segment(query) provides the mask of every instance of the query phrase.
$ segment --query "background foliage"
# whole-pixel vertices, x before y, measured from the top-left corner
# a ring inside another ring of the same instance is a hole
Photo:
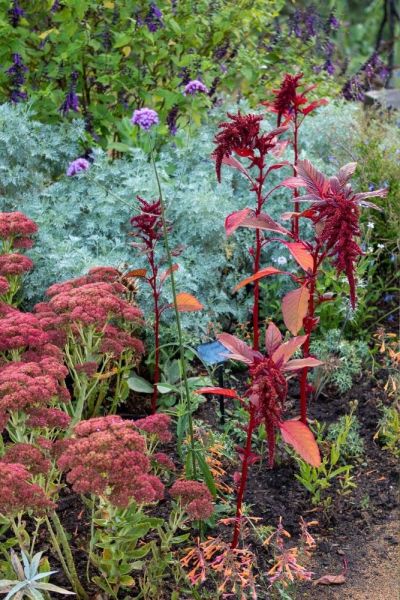
[[[84,119],[88,133],[96,140],[111,143],[125,133],[127,121],[120,123],[120,118],[130,116],[134,108],[147,105],[161,112],[162,132],[167,133],[167,117],[171,131],[176,127],[176,118],[181,125],[185,123],[191,104],[182,94],[184,84],[190,79],[201,78],[210,90],[210,98],[196,102],[195,118],[198,122],[210,102],[215,102],[218,96],[226,93],[249,97],[257,103],[264,98],[266,86],[272,87],[278,83],[283,69],[301,69],[332,94],[340,90],[340,81],[333,80],[325,65],[329,40],[336,36],[335,30],[329,24],[330,6],[311,6],[310,18],[304,13],[301,29],[295,34],[293,18],[295,9],[282,0],[201,0],[197,2],[161,0],[156,4],[143,0],[134,3],[130,0],[70,0],[61,2],[52,0],[18,0],[17,5],[24,13],[14,17],[11,0],[0,0],[0,35],[4,41],[0,49],[0,102],[12,98],[20,102],[26,94],[40,120],[54,123],[60,119],[75,116],[75,109]],[[23,96],[15,95],[15,79],[10,72],[15,53],[21,56],[20,78],[17,89]]]

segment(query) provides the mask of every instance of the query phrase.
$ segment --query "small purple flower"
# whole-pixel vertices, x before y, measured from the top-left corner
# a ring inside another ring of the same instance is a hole
[[[29,70],[24,64],[22,58],[18,53],[14,53],[12,56],[13,63],[11,67],[5,71],[10,76],[12,87],[10,93],[10,102],[17,103],[23,101],[27,99],[27,94],[21,89],[25,82],[25,73]]]
[[[21,18],[25,13],[23,9],[19,6],[18,0],[13,0],[12,5],[8,12],[8,13],[12,27],[16,28],[19,24]]]
[[[161,11],[153,2],[150,6],[150,9],[143,22],[147,25],[149,32],[155,32],[160,28],[164,27],[163,19],[163,15]]]
[[[71,81],[70,85],[69,90],[64,101],[59,109],[59,110],[65,118],[68,113],[71,110],[78,113],[79,106],[79,102],[78,97],[76,93],[76,88],[78,77],[78,72],[73,72],[71,76]]]
[[[197,93],[203,93],[207,94],[208,90],[206,86],[199,80],[192,80],[185,86],[184,90],[183,95],[194,95]]]
[[[335,30],[339,29],[340,26],[340,22],[337,18],[334,13],[331,13],[327,21],[327,29]]]
[[[323,68],[329,75],[333,75],[335,72],[335,67],[331,60],[329,58],[325,63]]]
[[[179,109],[177,105],[176,105],[172,107],[167,116],[166,121],[168,126],[169,132],[172,136],[175,136],[177,132],[177,118],[179,113]]]
[[[50,12],[54,14],[54,13],[58,11],[60,7],[60,0],[55,0],[53,3],[52,8],[51,6]]]
[[[131,121],[132,124],[137,125],[142,129],[148,131],[153,125],[157,125],[159,122],[159,120],[157,112],[151,109],[144,107],[145,108],[135,110],[132,116]]]
[[[78,158],[70,163],[66,172],[67,176],[73,176],[82,171],[85,171],[89,169],[90,165],[90,164],[86,159],[82,158]]]
[[[369,191],[374,191],[375,189],[375,185],[373,183],[369,183],[371,184],[368,184]]]

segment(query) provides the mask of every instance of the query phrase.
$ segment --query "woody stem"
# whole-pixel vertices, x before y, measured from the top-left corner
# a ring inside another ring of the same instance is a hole
[[[247,429],[247,436],[245,449],[242,462],[240,482],[237,497],[236,514],[233,537],[231,544],[231,548],[233,549],[237,548],[241,526],[241,519],[243,498],[246,487],[248,473],[249,461],[251,453],[252,436],[255,426],[255,409],[251,404],[250,406],[249,421]]]
[[[253,298],[253,350],[259,350],[259,339],[260,335],[259,326],[259,303],[260,291],[259,282],[257,279],[254,283]],[[258,216],[261,212],[263,203],[263,196],[262,191],[264,179],[263,172],[263,161],[259,168],[259,175],[257,179],[258,185],[256,189],[257,199],[256,215]],[[253,274],[257,273],[260,269],[260,265],[262,245],[262,234],[260,229],[256,229],[256,245],[254,259],[254,265]]]

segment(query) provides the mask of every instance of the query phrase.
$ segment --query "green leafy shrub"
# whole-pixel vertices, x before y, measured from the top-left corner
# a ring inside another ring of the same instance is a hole
[[[341,447],[341,456],[342,462],[356,458],[358,458],[362,456],[364,452],[364,443],[360,433],[360,424],[356,417],[352,415],[351,423],[346,436]],[[341,433],[347,426],[346,420],[348,416],[344,415],[335,423],[334,423],[329,426],[326,438],[329,442],[335,442],[341,434]]]
[[[146,105],[158,110],[163,124],[160,129],[165,134],[186,122],[191,109],[191,103],[182,93],[186,82],[200,78],[209,87],[211,99],[215,99],[215,93],[238,93],[258,102],[264,98],[266,85],[274,87],[281,76],[282,64],[302,70],[330,91],[339,91],[339,86],[324,68],[324,46],[336,35],[334,29],[327,27],[330,11],[321,7],[313,19],[319,32],[298,36],[291,34],[290,11],[283,0],[200,0],[195,3],[188,0],[160,0],[156,2],[124,0],[70,0],[66,3],[50,0],[19,0],[18,6],[24,13],[14,15],[9,0],[0,0],[0,26],[3,38],[9,41],[0,48],[0,102],[30,100],[41,121],[56,123],[61,118],[78,113],[85,119],[87,130],[95,140],[111,144],[125,135],[129,122],[120,123],[121,118],[131,116],[133,109]],[[197,100],[194,118],[199,124],[210,102],[204,95]],[[20,79],[12,72],[17,60]]]
[[[383,444],[383,448],[391,452],[396,457],[400,457],[400,414],[399,407],[395,405],[390,406],[382,406],[382,415],[378,424],[378,430],[374,438],[379,440],[379,442]]]
[[[313,375],[313,385],[315,386],[317,396],[321,393],[326,385],[334,385],[339,392],[343,393],[351,389],[354,381],[361,373],[363,364],[367,358],[369,353],[367,343],[360,341],[349,341],[344,338],[342,332],[336,329],[333,329],[320,339],[315,340],[311,344],[311,353],[324,362],[323,366],[318,367]]]

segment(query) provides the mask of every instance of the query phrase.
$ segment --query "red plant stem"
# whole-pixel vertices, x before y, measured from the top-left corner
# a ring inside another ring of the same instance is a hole
[[[148,281],[152,291],[154,307],[154,329],[155,359],[153,379],[153,385],[154,385],[151,403],[151,410],[153,415],[157,409],[158,390],[157,385],[159,383],[160,373],[159,361],[160,351],[159,335],[160,325],[160,319],[161,313],[159,305],[159,299],[160,293],[157,284],[157,279],[158,269],[155,260],[154,250],[150,250],[148,257],[149,263],[151,270],[151,277],[149,277]]]
[[[243,497],[246,487],[248,473],[249,461],[251,453],[252,436],[255,426],[255,408],[250,404],[249,413],[249,421],[247,429],[247,436],[245,449],[242,461],[241,475],[239,489],[237,494],[236,513],[235,523],[233,537],[231,544],[231,548],[233,549],[237,548],[241,526],[241,518]]]
[[[305,328],[305,332],[307,338],[302,347],[303,357],[306,358],[310,356],[309,349],[310,351],[310,341],[311,333],[314,328],[315,308],[314,296],[315,292],[317,273],[319,263],[318,258],[318,246],[313,255],[314,262],[313,267],[313,271],[310,277],[308,287],[310,295],[308,303],[308,308]],[[307,382],[308,374],[308,368],[304,367],[301,372],[300,389],[300,409],[301,421],[307,425],[308,386]]]
[[[259,339],[260,335],[259,326],[259,307],[260,285],[258,280],[254,282],[253,295],[253,349],[257,351],[259,350]],[[261,214],[263,203],[263,196],[262,192],[264,180],[263,170],[264,166],[264,162],[261,157],[261,163],[259,166],[259,175],[257,179],[258,186],[255,190],[257,195],[257,202],[256,215]],[[256,229],[256,245],[254,259],[254,265],[253,274],[257,273],[260,269],[261,254],[262,246],[262,234],[260,229]]]
[[[293,143],[294,155],[294,166],[293,173],[295,177],[297,174],[296,168],[298,161],[298,131],[299,127],[298,120],[298,115],[297,110],[295,110],[294,125]],[[299,217],[294,215],[292,222],[292,234],[297,242],[299,238]],[[294,206],[294,212],[298,213],[300,209],[299,202],[295,201]],[[296,187],[294,190],[294,199],[298,198],[299,194],[298,190]]]

